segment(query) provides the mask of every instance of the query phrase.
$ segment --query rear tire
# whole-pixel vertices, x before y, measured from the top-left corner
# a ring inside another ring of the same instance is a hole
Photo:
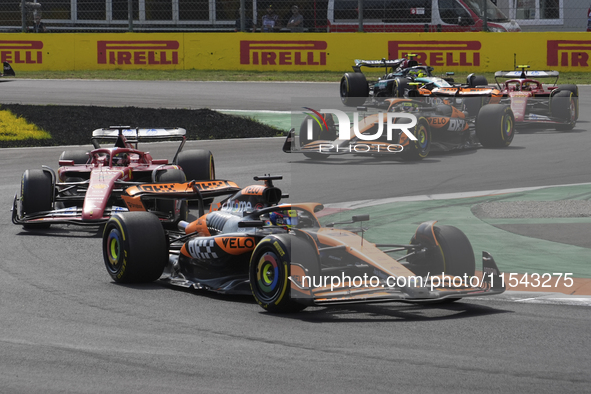
[[[215,169],[214,158],[210,150],[198,149],[196,150],[183,151],[178,155],[176,164],[180,166],[184,173],[187,181],[207,181],[215,179]],[[204,202],[207,206],[212,203],[214,199],[205,199]]]
[[[290,276],[290,262],[295,261],[310,266],[311,276],[318,273],[318,255],[315,248],[307,241],[292,235],[283,234],[268,236],[259,243],[253,252],[249,267],[249,276],[251,289],[256,302],[264,309],[273,313],[288,313],[302,311],[307,306],[291,299],[291,282],[288,277]]]
[[[345,73],[340,82],[340,94],[342,103],[346,106],[354,107],[363,105],[369,95],[369,86],[363,73]]]
[[[186,178],[184,172],[178,169],[169,169],[158,172],[157,179],[157,183],[182,183],[186,182]],[[176,201],[172,200],[156,200],[155,209],[160,212],[165,212],[170,213],[174,218],[176,203]],[[164,226],[169,229],[176,229],[178,222],[182,220],[186,221],[188,217],[188,202],[185,200],[181,201],[181,205],[179,217],[175,219],[172,223],[163,223]]]
[[[478,113],[476,121],[476,135],[481,145],[486,148],[503,148],[510,145],[514,137],[515,122],[513,113],[510,107],[502,104],[489,104],[482,107]]]
[[[161,276],[168,260],[168,253],[166,235],[157,217],[149,212],[130,212],[115,215],[108,220],[104,228],[103,237],[103,255],[106,268],[109,274],[116,283],[146,283],[155,281]]]
[[[74,161],[74,164],[86,164],[90,158],[87,151],[81,150],[73,150],[71,151],[63,151],[60,156],[58,160],[70,160]]]
[[[21,215],[30,215],[45,211],[52,210],[53,197],[54,189],[51,172],[37,169],[32,170],[26,170],[23,174],[21,180]],[[32,224],[26,224],[22,226],[25,228],[50,228],[50,223],[36,223]]]

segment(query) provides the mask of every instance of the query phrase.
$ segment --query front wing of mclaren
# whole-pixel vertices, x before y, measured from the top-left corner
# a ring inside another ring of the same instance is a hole
[[[491,255],[483,251],[482,258],[482,271],[480,276],[445,276],[434,273],[425,277],[415,276],[393,276],[386,278],[382,276],[370,276],[366,275],[351,277],[345,275],[341,277],[312,277],[308,276],[302,265],[295,263],[291,263],[291,296],[295,301],[308,305],[322,306],[359,303],[375,303],[399,301],[405,302],[433,302],[457,299],[467,297],[485,296],[504,293],[505,287],[500,271]]]

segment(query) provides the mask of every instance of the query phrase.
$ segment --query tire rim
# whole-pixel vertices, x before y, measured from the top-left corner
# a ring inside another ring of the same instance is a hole
[[[267,300],[272,300],[278,293],[280,289],[279,282],[280,275],[279,272],[279,260],[277,255],[272,252],[265,252],[260,258],[257,264],[257,284],[260,294],[260,298]]]
[[[340,94],[342,98],[346,98],[347,96],[348,91],[347,86],[346,79],[343,79],[341,82],[340,90]]]
[[[506,115],[503,119],[502,126],[502,131],[503,141],[507,141],[511,139],[513,134],[513,121],[511,117],[511,116]]]
[[[117,272],[120,268],[121,259],[123,255],[122,250],[122,240],[123,238],[120,231],[116,228],[112,228],[109,234],[106,241],[106,252],[109,263],[109,268],[111,272]]]
[[[417,144],[421,152],[425,152],[427,149],[429,145],[429,141],[427,129],[426,129],[425,125],[421,124],[417,131],[416,135],[417,139]]]

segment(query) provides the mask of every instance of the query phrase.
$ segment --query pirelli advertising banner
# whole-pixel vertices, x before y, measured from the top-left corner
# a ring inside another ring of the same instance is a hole
[[[493,71],[513,69],[514,65],[527,64],[533,69],[552,69],[560,71],[591,71],[591,35],[587,33],[522,33],[256,33],[110,33],[0,34],[0,61],[12,63],[16,71],[39,70],[156,69],[244,70],[303,71],[350,71],[355,59],[376,60],[384,58],[395,59],[414,52],[419,62],[435,67],[437,71]]]

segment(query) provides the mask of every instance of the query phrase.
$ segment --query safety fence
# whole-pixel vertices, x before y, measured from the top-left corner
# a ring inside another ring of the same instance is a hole
[[[586,31],[588,26],[590,0],[262,0],[31,0],[22,2],[18,0],[1,0],[0,5],[0,32],[197,32],[201,31],[296,32],[385,32],[508,31]]]

